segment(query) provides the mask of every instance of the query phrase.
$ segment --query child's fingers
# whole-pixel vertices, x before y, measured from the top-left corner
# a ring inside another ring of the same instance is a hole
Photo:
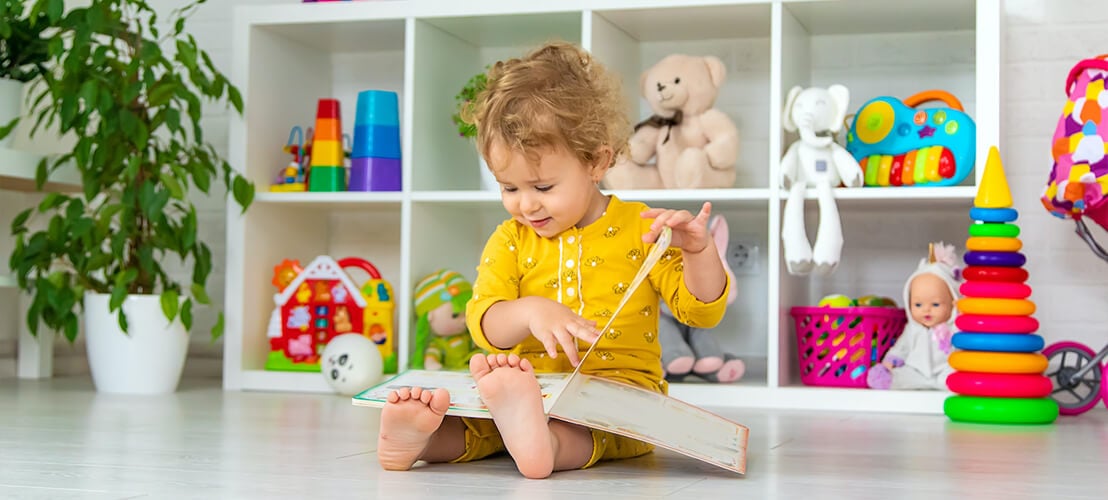
[[[576,342],[574,337],[567,329],[558,329],[555,334],[559,343],[566,354],[572,366],[577,366],[579,360]]]
[[[574,337],[590,343],[594,342],[599,335],[593,326],[586,324],[583,322],[571,326]]]
[[[557,357],[557,342],[553,334],[540,338],[540,342],[541,341],[547,353],[552,359]]]

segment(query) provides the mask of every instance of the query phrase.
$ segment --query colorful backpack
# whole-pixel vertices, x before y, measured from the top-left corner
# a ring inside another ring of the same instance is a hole
[[[1068,217],[1080,222],[1084,216],[1108,230],[1108,158],[1105,151],[1108,140],[1108,93],[1105,88],[1108,77],[1108,54],[1081,61],[1073,67],[1068,76],[1065,88],[1068,98],[1054,134],[1052,146],[1053,167],[1041,198],[1044,207],[1052,214],[1063,219]]]

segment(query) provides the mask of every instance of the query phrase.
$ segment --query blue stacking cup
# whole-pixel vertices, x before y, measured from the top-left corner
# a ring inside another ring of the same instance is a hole
[[[359,158],[370,157],[396,159],[400,158],[400,147],[399,128],[395,126],[375,125],[356,125],[354,129],[354,137],[351,158]]]
[[[357,106],[354,126],[371,125],[399,127],[398,97],[395,92],[378,90],[366,90],[359,92],[357,99]]]

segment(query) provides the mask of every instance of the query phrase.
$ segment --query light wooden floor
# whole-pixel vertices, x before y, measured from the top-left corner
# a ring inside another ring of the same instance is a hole
[[[0,380],[0,498],[70,499],[179,498],[279,499],[284,498],[547,498],[680,497],[689,499],[726,498],[834,498],[898,500],[905,498],[1001,498],[1105,498],[1108,494],[1108,411],[1102,405],[1082,416],[1062,419],[1055,425],[1035,428],[953,424],[938,416],[862,415],[753,410],[720,412],[751,428],[748,474],[743,477],[667,452],[587,470],[559,473],[544,481],[523,480],[506,457],[469,464],[429,466],[405,473],[381,471],[374,454],[378,410],[352,407],[346,397],[314,395],[222,392],[216,380],[185,381],[177,394],[164,397],[124,397],[95,394],[88,377],[47,381]]]

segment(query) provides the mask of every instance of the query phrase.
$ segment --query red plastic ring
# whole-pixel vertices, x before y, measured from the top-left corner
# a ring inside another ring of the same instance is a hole
[[[969,314],[958,316],[955,321],[958,331],[962,331],[986,333],[1031,333],[1037,331],[1039,327],[1039,323],[1035,318],[1027,316],[999,316]]]
[[[1022,283],[1002,282],[972,281],[966,281],[960,287],[960,292],[964,297],[987,298],[1000,298],[1023,299],[1029,297],[1033,290],[1027,285]]]
[[[981,281],[998,282],[1021,283],[1028,279],[1028,274],[1027,270],[1017,267],[972,266],[968,266],[962,272],[962,277],[968,281]]]
[[[1035,374],[984,373],[969,372],[953,372],[946,380],[947,387],[952,391],[958,394],[974,396],[997,397],[1030,398],[1047,397],[1052,391],[1052,383],[1047,377]]]

